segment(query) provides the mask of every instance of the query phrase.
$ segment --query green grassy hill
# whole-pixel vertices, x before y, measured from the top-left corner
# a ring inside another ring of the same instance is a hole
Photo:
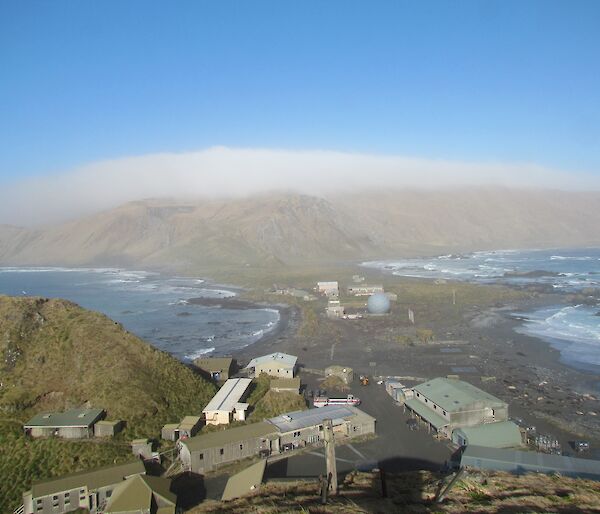
[[[150,346],[103,315],[83,309],[68,301],[0,296],[0,462],[0,512],[7,512],[19,503],[21,493],[29,486],[32,479],[39,479],[132,458],[127,441],[137,437],[158,437],[162,424],[177,421],[185,415],[199,414],[217,389],[173,357]],[[54,440],[27,440],[21,433],[21,424],[37,412],[59,410],[83,405],[106,409],[108,419],[124,419],[128,426],[115,440],[74,442]]]

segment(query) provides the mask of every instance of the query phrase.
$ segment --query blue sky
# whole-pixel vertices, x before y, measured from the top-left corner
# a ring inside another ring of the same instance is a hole
[[[530,163],[598,178],[600,167],[600,1],[385,1],[373,2],[335,1],[318,2],[246,1],[1,1],[0,6],[0,183],[64,171],[98,160],[163,152],[195,151],[218,145],[247,148],[319,149],[464,161]]]

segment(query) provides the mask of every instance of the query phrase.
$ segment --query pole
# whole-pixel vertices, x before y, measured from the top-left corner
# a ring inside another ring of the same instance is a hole
[[[326,465],[327,477],[330,494],[337,494],[338,487],[337,476],[337,470],[335,452],[335,445],[332,420],[330,419],[325,419],[323,423],[326,457]]]

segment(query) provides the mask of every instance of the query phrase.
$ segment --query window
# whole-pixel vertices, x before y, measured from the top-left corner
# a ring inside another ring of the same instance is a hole
[[[199,460],[203,460],[204,457],[202,452],[201,454],[200,452],[199,456]]]
[[[437,410],[437,405],[433,404],[434,411],[435,410]]]
[[[443,415],[446,416],[447,416],[447,415],[446,411],[443,411]]]
[[[427,404],[428,403],[428,399],[425,398],[425,403]]]
[[[243,450],[243,444],[240,444],[239,447],[240,450]]]
[[[37,505],[42,505],[43,503],[43,499],[39,498],[36,501]]]
[[[224,450],[222,447],[219,451],[221,456],[222,455],[224,454]]]
[[[57,501],[58,500],[58,496],[56,495],[55,495],[52,497],[53,501]]]
[[[70,492],[66,492],[64,496],[66,497],[64,498],[69,498],[70,496]]]
[[[106,493],[106,497],[109,498],[112,496],[112,490],[107,490]]]

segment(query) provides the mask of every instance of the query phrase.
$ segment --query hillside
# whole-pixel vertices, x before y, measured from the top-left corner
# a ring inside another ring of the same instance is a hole
[[[348,475],[341,486],[339,496],[331,498],[326,506],[321,504],[316,481],[309,482],[267,483],[256,494],[228,502],[208,501],[191,510],[189,514],[244,514],[254,512],[266,514],[316,513],[321,514],[420,513],[458,514],[463,512],[484,513],[597,513],[600,502],[600,482],[537,474],[517,476],[499,472],[483,472],[467,475],[457,482],[441,503],[433,503],[441,488],[443,477],[426,471],[386,474],[388,498],[382,498],[379,473],[354,472]]]
[[[137,437],[157,437],[163,424],[181,419],[184,415],[200,413],[215,391],[214,387],[171,356],[150,346],[101,314],[85,310],[68,301],[0,296],[0,450],[0,513],[17,505],[20,495],[33,480],[132,458],[127,440]],[[26,440],[21,433],[21,424],[34,414],[45,411],[85,405],[106,409],[109,419],[124,419],[128,423],[125,431],[114,440],[103,442],[94,441]]]
[[[177,271],[195,271],[215,265],[275,266],[330,262],[503,248],[582,246],[600,245],[600,193],[585,193],[488,188],[482,189],[411,190],[360,193],[322,198],[293,194],[258,195],[241,199],[181,201],[171,200],[149,200],[130,203],[86,218],[55,226],[27,229],[0,226],[0,265],[137,266],[147,268],[166,268]]]

